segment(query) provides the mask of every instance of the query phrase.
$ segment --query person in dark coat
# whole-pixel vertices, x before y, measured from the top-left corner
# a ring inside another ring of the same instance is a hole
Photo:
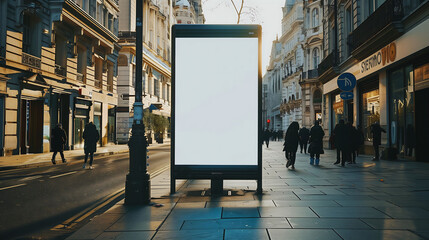
[[[374,151],[375,155],[373,159],[374,161],[379,160],[379,145],[381,145],[381,134],[382,132],[386,133],[386,130],[383,129],[378,122],[376,122],[371,125],[371,132],[373,136],[373,143]]]
[[[315,125],[311,128],[309,141],[310,143],[309,147],[310,159],[310,164],[312,164],[319,165],[320,159],[320,154],[324,154],[323,145],[323,138],[325,134],[321,126],[319,126],[319,121],[315,120]]]
[[[87,163],[88,155],[90,156],[90,161],[89,163],[90,165],[89,169],[93,169],[92,165],[94,152],[96,152],[97,144],[97,143],[99,139],[99,135],[98,130],[97,130],[95,125],[91,122],[87,124],[86,125],[83,134],[84,141],[84,145],[85,159],[84,163],[83,168],[85,168]]]
[[[268,149],[269,143],[269,142],[271,135],[270,131],[267,129],[265,129],[263,133],[263,140],[264,140],[267,147]]]
[[[306,128],[304,127],[299,130],[300,146],[300,152],[302,153],[304,148],[304,152],[306,155],[307,151],[307,144],[309,139],[310,133],[310,131]]]
[[[348,136],[346,135],[345,122],[342,118],[334,128],[333,133],[334,141],[337,153],[337,159],[335,163],[333,164],[338,164],[341,162],[345,163],[345,159],[342,159],[342,156],[345,156],[343,152],[344,144],[346,143]]]
[[[298,148],[299,138],[298,129],[299,131],[299,126],[298,122],[294,121],[295,122],[292,122],[288,128],[285,136],[284,149],[287,161],[286,167],[292,166],[292,170],[296,168],[294,166],[296,158],[296,153]]]
[[[351,122],[347,122],[344,129],[346,138],[343,144],[342,149],[342,160],[341,165],[345,167],[345,162],[350,163],[352,163],[352,155],[356,147],[355,148],[356,142],[356,138],[355,129],[352,124]]]
[[[51,160],[53,164],[56,164],[55,159],[57,153],[59,152],[63,163],[67,162],[65,158],[63,153],[65,144],[67,139],[66,134],[61,124],[57,124],[57,126],[52,130],[51,137],[51,151],[53,151],[52,159]]]

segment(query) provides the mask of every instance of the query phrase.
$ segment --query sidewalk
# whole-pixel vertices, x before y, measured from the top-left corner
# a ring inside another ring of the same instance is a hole
[[[270,142],[270,148],[263,148],[264,167],[263,172],[263,196],[255,195],[256,181],[224,181],[224,189],[229,190],[230,196],[216,197],[206,196],[204,191],[210,187],[210,182],[205,180],[196,180],[182,181],[176,185],[180,188],[174,196],[169,196],[169,175],[168,171],[152,179],[152,202],[164,204],[162,207],[150,206],[125,206],[122,201],[103,214],[96,217],[89,223],[74,233],[67,239],[184,239],[189,240],[198,239],[297,239],[301,240],[312,239],[365,239],[405,239],[409,240],[429,238],[429,164],[415,162],[393,161],[384,161],[372,162],[370,156],[359,156],[357,164],[344,167],[333,165],[335,158],[334,151],[327,150],[322,157],[320,166],[308,165],[308,155],[297,153],[296,170],[286,170],[281,142]]]
[[[52,152],[47,153],[33,154],[16,155],[0,157],[0,171],[4,170],[21,168],[34,167],[39,167],[52,165],[51,158],[52,160]],[[128,145],[124,144],[116,145],[112,144],[101,147],[97,147],[97,151],[94,153],[94,157],[110,155],[121,153],[125,153],[129,151]],[[72,150],[64,151],[64,155],[66,159],[69,163],[73,162],[77,160],[84,160],[84,149],[79,149],[77,150]],[[154,147],[167,145],[171,144],[169,140],[162,144],[154,143],[149,146],[149,149]],[[62,164],[59,152],[56,157],[56,164]]]

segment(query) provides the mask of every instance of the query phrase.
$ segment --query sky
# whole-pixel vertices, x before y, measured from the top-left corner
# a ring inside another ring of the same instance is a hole
[[[282,8],[286,0],[245,0],[243,12],[240,22],[240,24],[258,24],[262,25],[262,75],[264,75],[268,64],[271,51],[272,42],[276,37],[277,34],[280,39],[281,33]],[[231,2],[231,0],[202,0],[203,13],[204,13],[206,20],[205,24],[235,24],[237,21],[237,15]],[[238,8],[241,3],[241,0],[234,0]]]

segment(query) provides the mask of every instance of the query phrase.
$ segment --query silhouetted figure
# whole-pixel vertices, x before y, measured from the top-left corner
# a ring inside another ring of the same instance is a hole
[[[299,140],[300,146],[300,152],[302,153],[304,148],[304,152],[306,155],[307,151],[307,144],[309,139],[310,133],[310,131],[306,128],[304,127],[299,130],[299,134],[300,142]]]
[[[99,135],[98,130],[97,130],[95,125],[91,122],[85,126],[85,128],[83,134],[84,141],[84,145],[85,159],[83,167],[84,169],[86,166],[87,160],[89,154],[90,160],[89,165],[90,163],[90,165],[89,169],[93,169],[92,165],[94,152],[96,152],[97,144],[97,143],[99,139]]]
[[[374,161],[379,160],[379,145],[381,145],[381,134],[382,132],[386,133],[386,131],[382,128],[378,122],[376,122],[371,125],[371,132],[373,136],[373,143],[374,151],[375,155],[373,159]]]
[[[263,140],[264,140],[267,147],[268,149],[269,145],[269,142],[271,134],[269,130],[267,129],[265,129],[263,133]]]
[[[309,147],[310,159],[310,164],[312,164],[319,165],[320,159],[320,154],[324,154],[323,145],[323,138],[325,134],[321,126],[319,126],[319,121],[315,120],[315,125],[311,128],[309,141],[310,143]]]
[[[298,134],[299,126],[298,122],[294,121],[290,125],[287,130],[285,137],[284,148],[285,154],[287,161],[286,167],[292,166],[292,169],[296,168],[294,166],[296,158],[296,153],[298,148],[299,136]]]
[[[335,127],[333,131],[334,141],[337,153],[337,158],[335,163],[333,164],[338,164],[341,162],[344,167],[345,161],[345,159],[341,156],[345,156],[343,152],[344,146],[345,146],[345,142],[347,138],[346,134],[345,123],[343,119],[341,119],[337,125]]]
[[[67,138],[66,134],[61,124],[57,124],[57,126],[52,130],[51,137],[51,149],[53,152],[52,158],[51,160],[53,164],[56,164],[55,159],[57,153],[59,152],[63,163],[67,162],[64,156],[64,146],[66,142]]]

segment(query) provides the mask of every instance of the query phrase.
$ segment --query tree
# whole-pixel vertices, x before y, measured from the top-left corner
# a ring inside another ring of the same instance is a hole
[[[158,140],[162,139],[167,128],[169,128],[170,123],[169,123],[168,119],[162,116],[151,113],[148,109],[144,109],[143,121],[145,125],[146,129],[146,130],[149,134],[149,139],[153,131],[157,140]],[[148,140],[151,141],[151,139]]]
[[[223,6],[224,7],[233,6],[235,11],[237,15],[237,24],[239,24],[242,19],[242,17],[247,16],[249,21],[249,22],[253,23],[257,20],[258,12],[256,8],[255,7],[245,6],[245,1],[243,0],[237,0],[242,2],[235,3],[238,1],[236,0],[223,0],[218,3],[213,9]],[[212,0],[206,0],[202,3],[206,3],[210,1]]]

